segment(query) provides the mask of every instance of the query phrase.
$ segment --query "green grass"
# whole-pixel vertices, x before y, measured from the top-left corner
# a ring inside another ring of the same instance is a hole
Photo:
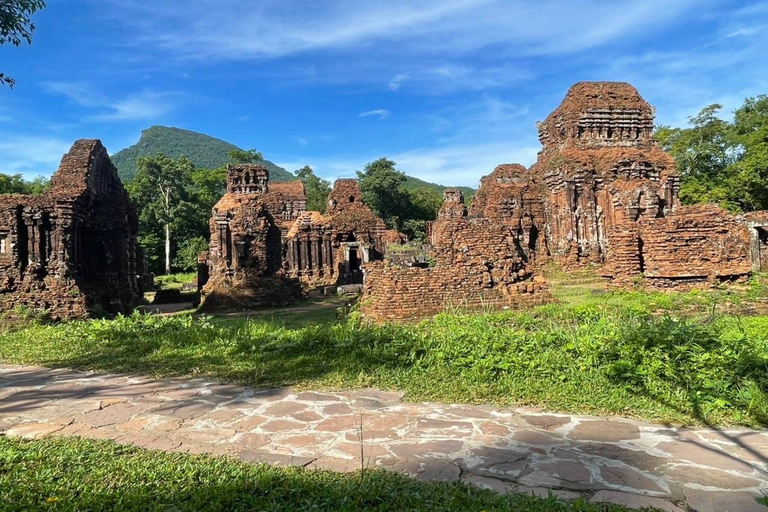
[[[33,325],[0,334],[0,362],[167,376],[195,375],[257,387],[290,386],[331,390],[370,387],[406,391],[406,400],[543,406],[561,412],[611,414],[682,424],[741,425],[768,425],[768,315],[747,316],[723,313],[743,299],[741,295],[725,303],[712,294],[654,294],[631,292],[591,296],[576,304],[552,304],[524,311],[478,314],[447,313],[418,324],[370,326],[351,318],[344,321],[333,320],[333,307],[322,313],[292,311],[253,318],[171,317],[135,316],[52,325]]]
[[[167,275],[155,276],[155,283],[159,288],[164,289],[181,288],[182,284],[195,282],[197,278],[197,274],[194,272],[189,272],[187,273],[176,273]]]
[[[38,441],[27,441],[0,437],[0,512],[55,511],[177,512],[188,511],[355,511],[364,510],[387,511],[423,511],[620,512],[627,509],[613,505],[563,501],[551,496],[545,500],[524,495],[501,495],[458,483],[422,483],[394,473],[377,470],[347,474],[291,468],[286,469],[245,463],[222,457],[198,456],[145,450],[104,441],[90,441],[77,438],[55,438]]]

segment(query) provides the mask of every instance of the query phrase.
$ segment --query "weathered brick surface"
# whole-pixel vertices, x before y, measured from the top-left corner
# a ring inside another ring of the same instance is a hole
[[[734,216],[714,205],[683,206],[667,217],[643,220],[637,223],[627,223],[613,227],[610,239],[606,272],[618,283],[643,275],[646,284],[662,287],[708,283],[745,278],[752,270],[749,227],[742,217]]]
[[[295,222],[286,237],[287,269],[290,275],[310,286],[332,285],[362,282],[362,263],[381,259],[387,243],[396,242],[403,237],[397,231],[387,230],[384,221],[375,215],[368,206],[364,204],[357,179],[340,179],[335,182],[329,197],[325,216],[317,212],[307,212]]]
[[[142,273],[143,259],[136,242],[138,227],[137,215],[103,145],[97,140],[78,140],[63,158],[51,181],[51,190],[39,196],[7,195],[0,196],[0,310],[14,314],[22,307],[60,319],[82,318],[93,314],[130,312],[141,297],[141,283],[137,276]]]
[[[664,216],[679,206],[679,179],[673,159],[659,148],[652,136],[654,117],[653,109],[630,84],[607,82],[582,82],[571,87],[561,105],[539,124],[539,136],[543,148],[536,163],[530,170],[546,185],[547,235],[551,256],[567,265],[585,262],[604,263],[607,249],[607,233],[613,225],[623,222]]]
[[[400,233],[386,230],[385,224],[363,202],[357,180],[337,180],[330,195],[326,215],[306,210],[306,197],[301,182],[269,184],[269,170],[258,165],[243,164],[228,167],[227,192],[212,210],[210,251],[199,256],[198,283],[202,290],[202,303],[205,308],[224,309],[282,305],[290,303],[301,296],[303,288],[358,282],[362,280],[361,264],[382,258],[386,242],[400,238]]]
[[[404,267],[386,262],[377,262],[366,266],[366,277],[363,291],[362,311],[365,316],[377,320],[409,319],[433,315],[447,308],[488,308],[511,307],[539,303],[548,298],[544,283],[533,279],[531,268],[526,265],[527,258],[519,246],[520,236],[517,229],[485,218],[458,217],[436,220],[432,226],[432,248],[433,268]]]
[[[231,309],[290,304],[301,296],[302,290],[297,280],[290,279],[284,270],[282,227],[304,213],[307,201],[302,201],[303,186],[299,183],[300,189],[278,188],[274,193],[270,190],[268,170],[263,166],[248,164],[240,164],[228,166],[227,192],[213,208],[213,215],[210,222],[211,238],[206,260],[199,272],[208,278],[202,279],[201,302],[204,309]]]

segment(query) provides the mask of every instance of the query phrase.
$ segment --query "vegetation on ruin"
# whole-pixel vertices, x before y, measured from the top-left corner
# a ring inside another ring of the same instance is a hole
[[[714,104],[704,108],[696,115],[689,118],[690,128],[659,127],[655,134],[663,149],[674,157],[681,176],[680,200],[685,204],[706,203],[716,203],[731,211],[738,212],[768,209],[768,96],[763,95],[748,99],[734,113],[732,122],[721,118],[722,105]]]
[[[0,437],[0,511],[98,511],[143,512],[151,510],[196,511],[226,510],[231,512],[261,510],[293,512],[315,510],[351,511],[366,510],[384,511],[403,510],[446,511],[469,510],[532,512],[619,512],[628,510],[617,505],[588,503],[582,500],[571,502],[551,496],[545,499],[520,494],[502,495],[461,483],[424,483],[393,472],[368,470],[345,474],[299,468],[280,468],[242,462],[227,458],[144,450],[107,441],[91,441],[78,438],[52,438],[36,441],[29,441]]]
[[[322,389],[373,387],[405,391],[407,400],[543,406],[558,412],[612,414],[685,424],[723,424],[768,425],[768,314],[753,309],[762,305],[753,299],[765,295],[765,286],[756,279],[748,290],[676,293],[616,292],[598,295],[588,292],[563,296],[561,302],[523,311],[476,313],[451,312],[417,324],[372,326],[362,323],[354,312],[346,319],[337,321],[328,309],[316,318],[310,308],[295,314],[251,318],[169,317],[135,316],[52,325],[32,325],[0,334],[0,362],[166,376],[197,375],[258,387],[285,386]]]

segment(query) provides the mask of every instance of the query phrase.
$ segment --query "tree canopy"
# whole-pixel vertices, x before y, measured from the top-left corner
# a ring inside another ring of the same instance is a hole
[[[46,4],[43,0],[0,0],[0,46],[9,43],[18,47],[24,42],[31,44],[35,26],[32,22],[31,18],[34,13],[44,8]],[[0,71],[0,84],[6,84],[12,88],[15,84],[15,80]]]
[[[151,257],[157,254],[157,246],[164,240],[164,269],[167,275],[171,272],[172,233],[183,226],[195,212],[194,204],[190,202],[188,188],[191,184],[191,177],[194,167],[189,159],[183,156],[175,159],[159,154],[154,157],[141,157],[138,162],[138,172],[128,187],[129,192],[138,209],[141,224],[140,233],[140,241]]]
[[[397,229],[414,239],[423,239],[426,235],[426,222],[435,220],[443,199],[439,192],[433,187],[425,187],[407,188],[407,176],[402,172],[396,169],[394,162],[385,158],[381,158],[366,165],[363,171],[357,173],[364,202],[378,215],[382,218],[390,229]]]
[[[314,172],[312,168],[308,166],[304,167],[294,172],[296,176],[304,185],[307,198],[307,210],[312,211],[317,211],[321,213],[325,213],[328,197],[332,189],[329,181],[319,178]]]
[[[684,204],[707,203],[716,203],[734,212],[768,209],[768,96],[762,95],[755,98],[747,98],[742,106],[734,112],[733,121],[727,121],[718,116],[723,107],[718,104],[709,105],[690,118],[688,128],[658,127],[655,135],[662,147],[674,157],[681,176],[680,199]]]
[[[41,194],[48,190],[50,186],[50,179],[40,176],[30,181],[24,179],[21,174],[15,174],[11,175],[0,173],[0,194],[21,194],[32,195]]]

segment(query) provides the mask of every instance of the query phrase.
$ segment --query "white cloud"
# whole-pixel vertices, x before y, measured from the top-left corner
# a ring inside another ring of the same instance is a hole
[[[476,188],[481,177],[488,174],[498,165],[504,163],[521,163],[527,167],[534,164],[539,147],[520,145],[502,142],[465,145],[416,148],[406,151],[383,154],[349,155],[337,155],[318,157],[276,159],[279,165],[287,169],[297,169],[308,164],[322,177],[332,181],[339,178],[348,178],[356,176],[355,172],[362,169],[367,163],[384,156],[396,162],[398,169],[409,175],[430,182],[451,186],[468,186]]]
[[[359,114],[359,117],[367,117],[374,116],[378,117],[378,119],[382,120],[387,118],[391,116],[391,112],[385,109],[377,109],[363,112]]]
[[[399,90],[404,82],[411,78],[408,74],[398,74],[389,82],[388,87],[390,90],[395,91]]]
[[[146,90],[130,94],[122,98],[116,99],[109,98],[84,84],[65,82],[46,82],[41,85],[45,91],[52,94],[64,96],[81,106],[99,111],[97,113],[86,116],[83,121],[111,121],[150,120],[160,117],[175,108],[179,95],[175,93],[161,92]]]
[[[276,0],[245,2],[238,0],[190,0],[181,10],[173,3],[141,3],[112,0],[111,16],[129,25],[140,37],[135,43],[169,51],[179,57],[198,59],[276,58],[310,51],[356,48],[386,41],[381,47],[400,55],[404,44],[410,53],[460,55],[493,45],[502,53],[512,52],[516,55],[569,54],[642,32],[646,37],[667,23],[715,0],[668,0],[662,9],[653,0],[626,0],[622,2],[609,2],[594,0],[541,0],[534,2],[523,0],[447,0],[427,4],[410,0],[339,0],[332,2],[303,2],[299,14],[295,2]]]
[[[29,179],[41,175],[51,175],[56,169],[62,157],[71,147],[71,141],[48,137],[4,134],[0,134],[0,172],[13,174],[20,173]]]

